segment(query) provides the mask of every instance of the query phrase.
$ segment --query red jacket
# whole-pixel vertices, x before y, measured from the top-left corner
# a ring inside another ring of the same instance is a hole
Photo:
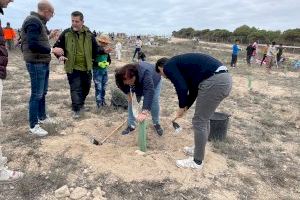
[[[4,39],[7,40],[12,40],[16,37],[16,33],[15,32],[12,28],[8,27],[7,27],[3,29]]]

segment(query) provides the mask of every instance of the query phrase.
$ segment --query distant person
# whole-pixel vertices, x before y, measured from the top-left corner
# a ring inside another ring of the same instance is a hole
[[[188,53],[186,54],[178,55],[171,58],[162,58],[157,61],[156,66],[156,71],[173,83],[178,97],[179,104],[179,108],[177,112],[176,118],[181,118],[184,114],[194,103],[196,100],[194,116],[192,122],[194,130],[194,146],[184,148],[185,153],[194,157],[190,157],[186,159],[176,161],[176,165],[180,168],[185,168],[200,169],[203,167],[206,143],[207,143],[209,133],[210,119],[219,105],[230,93],[232,86],[232,79],[228,71],[227,67],[223,65],[220,61],[208,55],[199,53]]]
[[[6,79],[6,69],[8,61],[8,53],[5,45],[5,41],[1,24],[1,20],[0,23],[0,126],[3,126],[1,115],[1,104],[3,88],[3,80]],[[6,167],[7,161],[7,157],[3,157],[1,146],[0,149],[0,184],[9,183],[16,181],[19,181],[25,175],[21,172],[17,171],[9,170],[7,166]],[[7,8],[8,4],[14,1],[8,0],[0,0],[0,12],[3,16],[3,8]]]
[[[4,38],[6,42],[6,47],[7,45],[8,50],[10,50],[10,51],[14,49],[14,42],[16,37],[16,33],[15,33],[14,29],[12,29],[9,22],[8,21],[6,26],[3,30]]]
[[[54,8],[47,0],[43,0],[38,3],[38,12],[31,12],[29,16],[24,20],[22,27],[21,35],[22,43],[22,51],[28,72],[30,76],[31,86],[31,94],[29,104],[29,118],[30,134],[41,136],[45,136],[49,133],[38,125],[40,124],[47,123],[53,123],[54,121],[47,115],[46,104],[46,95],[48,90],[49,70],[49,64],[51,60],[51,50],[54,54],[59,49],[51,49],[48,36],[48,30],[45,24],[54,16]]]
[[[160,136],[164,135],[163,134],[163,129],[161,128],[159,115],[160,113],[159,98],[160,100],[161,85],[162,83],[161,76],[155,72],[155,66],[149,63],[145,62],[138,62],[140,63],[128,64],[116,70],[115,76],[116,84],[120,90],[122,90],[128,97],[128,126],[122,133],[122,135],[126,135],[135,130],[136,126],[136,121],[144,121],[149,117],[151,112],[152,120],[156,133]],[[133,111],[134,103],[133,94],[135,94],[139,103],[141,97],[144,97],[143,101],[142,110],[135,116]]]
[[[262,51],[263,55],[260,65],[261,67],[264,62],[267,56],[268,48],[269,48],[269,44],[266,44],[266,46],[264,46]]]
[[[241,52],[241,48],[239,46],[240,40],[236,39],[238,40],[235,40],[235,43],[232,47],[232,54],[231,67],[236,67],[237,65],[237,60],[239,52],[240,50]]]
[[[85,106],[85,100],[89,93],[91,85],[92,75],[93,61],[95,57],[97,50],[98,46],[94,36],[92,32],[84,24],[84,17],[82,13],[78,11],[74,11],[71,15],[71,20],[72,24],[71,28],[66,29],[62,32],[54,46],[63,50],[64,54],[55,54],[59,59],[60,61],[64,61],[64,68],[66,72],[70,88],[73,115],[71,116],[75,119],[79,119],[83,112],[87,110]]]
[[[21,31],[19,28],[18,30],[17,33],[18,31],[18,36],[17,41],[15,47],[16,48],[21,48],[21,42],[22,44],[21,35]]]
[[[272,42],[272,43],[269,47],[267,53],[267,68],[266,68],[268,73],[270,73],[270,71],[273,65],[274,59],[276,59],[277,51],[277,49],[275,45],[276,45],[276,42]]]
[[[250,66],[251,64],[251,58],[253,54],[253,51],[255,51],[255,47],[251,44],[249,44],[246,49],[246,60],[248,65]]]
[[[94,37],[96,38],[97,36],[97,34],[95,30],[93,32]]]
[[[256,56],[257,58],[259,48],[258,47],[258,43],[256,40],[252,45],[252,46],[254,49],[253,53],[252,54],[252,58],[250,58],[256,62]]]
[[[143,43],[140,36],[137,36],[136,40],[135,41],[135,49],[134,54],[132,60],[133,61],[134,61],[136,54],[140,52],[142,47]]]
[[[277,62],[278,64],[281,60],[283,54],[283,50],[284,50],[283,44],[279,44],[278,48],[277,49],[278,53],[277,54]]]
[[[122,42],[121,44],[120,39],[118,39],[116,45],[115,44],[115,49],[116,59],[120,61],[121,60],[122,52],[121,54],[122,48]]]
[[[97,41],[99,46],[97,49],[96,56],[93,63],[93,78],[95,86],[95,95],[96,105],[98,109],[102,107],[107,105],[105,100],[106,88],[108,80],[108,68],[111,63],[111,61],[110,54],[108,53],[103,52],[103,49],[107,47],[111,42],[109,36],[107,35],[102,34],[96,38],[96,42]]]

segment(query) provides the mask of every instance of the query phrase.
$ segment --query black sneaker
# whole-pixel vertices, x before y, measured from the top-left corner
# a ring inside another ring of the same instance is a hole
[[[128,126],[124,131],[123,129],[122,135],[126,135],[135,130],[136,129],[130,126]]]
[[[154,127],[158,135],[161,136],[163,135],[163,130],[160,125],[161,124],[155,124]]]

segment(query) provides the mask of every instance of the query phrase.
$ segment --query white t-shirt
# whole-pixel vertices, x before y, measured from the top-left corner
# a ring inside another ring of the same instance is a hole
[[[267,56],[275,56],[277,54],[277,50],[276,46],[271,45],[268,49],[267,54]]]
[[[116,45],[116,50],[121,50],[122,48],[122,44],[119,42],[117,42]]]
[[[141,48],[143,43],[142,40],[138,39],[137,39],[135,43],[136,48]]]

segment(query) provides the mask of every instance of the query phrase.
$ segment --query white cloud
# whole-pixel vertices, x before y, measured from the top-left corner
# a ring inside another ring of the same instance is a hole
[[[272,0],[250,0],[229,0],[225,1],[221,0],[155,0],[149,1],[127,0],[126,1],[120,0],[87,0],[83,1],[75,0],[53,0],[51,1],[55,8],[55,16],[48,24],[48,28],[65,28],[70,27],[70,12],[77,10],[82,11],[85,16],[85,23],[93,30],[97,30],[107,32],[116,32],[137,33],[171,34],[172,31],[187,27],[192,27],[196,29],[210,29],[223,28],[231,31],[244,24],[257,27],[262,29],[281,30],[285,30],[291,28],[299,28],[299,24],[298,20],[300,16],[298,0],[284,0],[280,1]],[[25,18],[31,11],[36,9],[37,0],[14,0],[5,11],[5,16],[1,18],[3,24],[10,20],[13,27],[21,27],[22,23]]]

